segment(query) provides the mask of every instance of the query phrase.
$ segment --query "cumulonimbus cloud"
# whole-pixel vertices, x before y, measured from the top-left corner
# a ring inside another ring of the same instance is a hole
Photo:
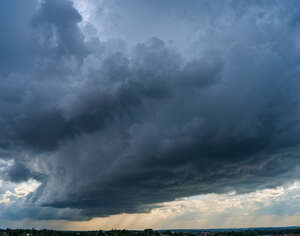
[[[299,49],[298,3],[294,2],[295,12],[287,14],[290,2],[272,6],[260,3],[247,4],[247,8],[242,4],[220,3],[220,9],[227,10],[217,17],[214,10],[198,17],[209,20],[198,27],[197,38],[189,45],[193,52],[185,54],[182,50],[155,35],[151,39],[131,45],[122,39],[102,41],[97,38],[86,38],[78,25],[83,18],[70,2],[65,0],[47,0],[32,5],[26,13],[15,19],[17,26],[27,27],[25,32],[31,32],[21,45],[14,29],[8,31],[15,39],[10,41],[0,35],[0,48],[4,47],[9,55],[18,57],[18,60],[4,61],[1,55],[0,118],[0,140],[2,159],[14,161],[15,165],[4,174],[11,182],[21,182],[33,178],[41,182],[41,186],[24,201],[18,204],[14,209],[5,207],[10,216],[17,215],[16,210],[24,209],[24,217],[41,218],[78,219],[122,213],[144,212],[154,207],[156,203],[170,201],[177,198],[206,193],[223,193],[229,191],[247,192],[267,187],[272,187],[296,178],[295,171],[298,166],[299,126],[298,67]],[[14,1],[1,3],[4,7],[19,8]],[[202,4],[210,10],[210,4],[203,0]],[[15,52],[15,47],[22,47],[21,51]],[[8,27],[2,22],[0,27]]]

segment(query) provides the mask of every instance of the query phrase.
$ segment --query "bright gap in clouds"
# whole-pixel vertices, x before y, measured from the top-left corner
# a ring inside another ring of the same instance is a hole
[[[80,27],[84,35],[86,40],[93,38],[97,38],[102,40],[106,40],[111,38],[110,32],[107,32],[107,29],[104,28],[104,24],[107,24],[107,21],[109,21],[110,14],[110,10],[108,7],[104,7],[104,3],[108,2],[104,0],[71,0],[74,4],[74,6],[82,16],[82,20],[79,24]]]
[[[153,209],[149,214],[127,214],[112,216],[105,218],[96,218],[89,222],[78,222],[67,225],[66,229],[76,228],[79,229],[99,228],[108,229],[117,228],[142,229],[150,227],[157,229],[172,229],[179,228],[183,229],[212,228],[255,227],[292,225],[297,225],[300,219],[300,182],[296,182],[285,186],[257,191],[252,193],[239,195],[235,193],[223,194],[209,194],[180,199],[176,201],[160,204],[159,208]]]
[[[24,224],[41,229],[43,225],[64,230],[94,230],[103,229],[107,230],[114,229],[144,229],[150,227],[154,229],[193,229],[206,228],[261,227],[277,227],[285,225],[293,226],[298,224],[300,217],[300,182],[295,182],[288,185],[271,189],[267,189],[240,195],[235,193],[223,194],[208,194],[180,199],[170,202],[160,204],[156,208],[151,210],[151,212],[143,214],[123,214],[100,218],[95,218],[89,221],[60,221],[51,221],[47,222],[43,221],[35,222],[29,220],[18,223],[22,226]]]
[[[31,193],[35,192],[36,189],[40,186],[39,182],[33,179],[29,179],[27,182],[23,182],[18,184],[11,184],[11,183],[0,180],[0,186],[1,190],[0,197],[0,204],[11,204],[15,203],[16,200],[24,199],[25,198]]]

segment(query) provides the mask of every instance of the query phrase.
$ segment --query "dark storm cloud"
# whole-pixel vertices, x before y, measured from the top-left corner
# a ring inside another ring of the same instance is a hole
[[[32,65],[32,61],[28,59],[30,54],[35,51],[34,46],[31,42],[31,34],[29,24],[34,13],[38,1],[33,0],[29,2],[22,2],[15,0],[10,1],[1,1],[0,6],[0,28],[1,32],[0,39],[0,49],[1,53],[0,58],[1,63],[0,70],[0,75],[5,74],[12,72],[25,71],[27,67]]]
[[[201,27],[192,16],[193,29],[197,28],[197,37],[190,45],[192,53],[183,53],[181,45],[177,46],[155,37],[131,46],[120,40],[101,41],[97,39],[85,39],[78,25],[82,17],[69,1],[48,0],[42,2],[26,25],[31,32],[36,48],[29,62],[28,67],[21,73],[13,63],[1,77],[0,100],[0,139],[2,159],[13,159],[16,163],[5,175],[14,183],[33,178],[41,182],[41,186],[23,202],[19,202],[15,208],[5,207],[1,217],[14,218],[66,219],[75,220],[121,213],[132,213],[148,211],[159,203],[198,194],[226,192],[230,191],[247,192],[263,188],[277,186],[296,178],[295,173],[299,165],[299,84],[298,77],[299,47],[298,4],[294,2],[295,11],[286,15],[291,4],[270,5],[257,2],[250,4],[233,4],[229,1],[214,7],[206,1],[200,1],[201,10],[200,19],[210,19]],[[173,9],[179,9],[183,3],[176,2]],[[6,45],[7,41],[0,37],[0,46]],[[159,8],[160,4],[155,3],[153,9]],[[288,17],[281,21],[283,15]],[[222,13],[218,18],[216,13]]]
[[[19,182],[27,181],[28,179],[32,177],[32,173],[22,164],[21,163],[17,163],[11,167],[7,173],[8,180],[14,182],[18,183]]]
[[[206,68],[201,61],[192,61],[185,65],[181,65],[181,58],[173,50],[166,48],[164,43],[160,40],[153,38],[146,44],[139,45],[135,48],[132,62],[121,53],[110,55],[104,59],[99,70],[90,75],[90,79],[78,89],[74,89],[72,101],[64,108],[60,109],[57,105],[53,105],[49,108],[41,107],[49,104],[42,104],[38,107],[24,107],[24,115],[11,121],[12,137],[16,141],[37,149],[52,150],[63,140],[67,138],[71,138],[81,133],[91,133],[121,119],[125,116],[133,122],[132,119],[138,119],[138,117],[132,117],[145,102],[149,102],[149,105],[155,105],[155,101],[163,100],[168,96],[172,96],[170,93],[179,86],[199,88],[214,84],[221,65],[217,63]],[[52,94],[46,95],[34,90],[41,88],[37,87],[29,90],[32,101],[29,101],[29,106],[44,100],[48,103],[47,99],[52,99]],[[65,91],[66,84],[62,84],[57,90]],[[199,73],[202,73],[200,78],[197,77]]]
[[[41,6],[37,14],[33,17],[32,22],[33,26],[38,28],[40,32],[39,36],[40,36],[43,43],[47,43],[50,48],[52,48],[51,53],[56,53],[56,56],[77,55],[83,55],[86,50],[83,44],[83,36],[80,31],[77,25],[81,20],[81,15],[73,7],[71,1],[63,1],[56,0],[52,1],[44,1]]]

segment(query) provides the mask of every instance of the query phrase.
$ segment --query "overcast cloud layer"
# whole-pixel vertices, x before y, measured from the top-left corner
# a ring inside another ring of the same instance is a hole
[[[0,34],[0,176],[3,182],[0,193],[11,191],[17,184],[31,181],[41,184],[24,198],[10,195],[14,202],[0,201],[0,219],[23,219],[21,218],[82,220],[115,214],[147,212],[159,203],[200,194],[236,192],[244,193],[277,186],[298,179],[300,132],[299,94],[300,28],[299,24],[300,6],[297,1],[251,1],[251,4],[244,1],[120,1],[75,1],[75,5],[68,0],[22,1],[0,1],[0,30],[6,34]]]

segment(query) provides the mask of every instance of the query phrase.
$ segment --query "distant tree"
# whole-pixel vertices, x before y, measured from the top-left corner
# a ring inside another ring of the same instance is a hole
[[[154,234],[154,231],[151,229],[145,229],[144,232],[146,236],[150,236]]]

